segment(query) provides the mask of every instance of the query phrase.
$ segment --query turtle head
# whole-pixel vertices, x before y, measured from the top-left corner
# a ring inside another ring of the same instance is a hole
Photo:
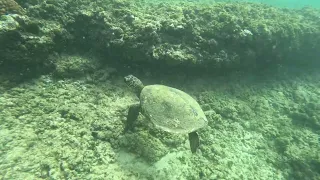
[[[124,77],[124,80],[125,82],[130,88],[134,90],[134,91],[137,95],[139,97],[141,92],[144,87],[143,83],[136,77],[132,75],[128,75]]]

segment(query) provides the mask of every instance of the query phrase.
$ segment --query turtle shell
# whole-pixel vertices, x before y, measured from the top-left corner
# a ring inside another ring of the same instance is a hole
[[[205,115],[200,106],[196,101],[196,100],[186,93],[178,89],[162,85],[149,85],[144,87],[140,95],[141,110],[142,114],[148,118],[153,122],[155,126],[165,131],[175,133],[189,133],[194,131],[207,125],[207,120]]]

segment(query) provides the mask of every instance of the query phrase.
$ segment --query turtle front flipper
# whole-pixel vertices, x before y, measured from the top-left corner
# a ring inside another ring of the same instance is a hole
[[[191,151],[192,153],[196,153],[197,150],[200,144],[200,140],[197,132],[195,131],[193,132],[192,132],[188,134],[189,136],[189,140]]]
[[[126,125],[124,131],[126,132],[130,130],[131,131],[133,131],[134,127],[134,124],[138,117],[140,110],[141,109],[140,104],[135,104],[131,106],[130,106],[127,117]]]

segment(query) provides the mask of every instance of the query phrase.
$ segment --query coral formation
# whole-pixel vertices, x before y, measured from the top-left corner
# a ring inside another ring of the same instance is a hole
[[[320,29],[318,21],[319,11],[311,8],[304,10],[287,10],[261,4],[247,3],[222,3],[206,4],[187,2],[182,3],[178,1],[170,3],[163,2],[159,3],[155,2],[143,3],[139,1],[134,2],[125,0],[121,1],[100,0],[95,2],[85,0],[73,1],[55,0],[57,1],[44,1],[32,6],[27,9],[30,21],[38,25],[38,33],[30,32],[37,38],[30,42],[38,43],[42,38],[38,39],[39,34],[49,40],[52,48],[46,50],[48,54],[55,52],[72,51],[78,51],[85,52],[94,51],[109,60],[118,59],[118,63],[133,65],[146,63],[155,64],[158,69],[169,67],[185,67],[200,68],[210,72],[222,72],[227,69],[252,70],[288,64],[310,64],[319,63],[316,59],[319,55],[319,46]],[[51,63],[46,62],[47,58],[42,58],[42,63],[38,58],[32,57],[28,54],[22,58],[10,56],[12,51],[8,46],[1,49],[9,49],[1,54],[3,62],[18,62],[27,66],[34,63],[39,63],[45,66]],[[15,30],[19,34],[31,29],[23,22],[18,21],[20,28]],[[0,35],[0,39],[11,34],[13,30]],[[306,54],[310,58],[306,61],[301,61]],[[18,54],[26,53],[24,51],[16,50]],[[50,26],[52,30],[40,28]],[[13,43],[21,42],[18,37]]]
[[[53,59],[57,62],[55,62],[55,72],[54,74],[58,77],[72,77],[83,76],[90,73],[94,72],[97,68],[99,64],[95,58],[86,58],[79,56],[61,55]]]
[[[18,3],[13,0],[0,0],[0,15],[8,14],[12,13],[17,14],[23,14],[25,11]]]
[[[34,74],[45,71],[53,67],[53,60],[47,57],[51,54],[54,54],[53,50],[54,46],[60,44],[53,42],[56,35],[60,35],[62,30],[59,28],[61,28],[57,23],[53,22],[48,22],[34,19],[27,16],[14,14],[10,14],[6,15],[2,15],[0,19],[0,60],[1,68],[8,69],[8,67],[14,67],[14,69],[25,76],[29,74]]]
[[[319,72],[308,71],[293,80],[294,74],[280,74],[282,78],[270,74],[264,81],[247,76],[229,79],[225,78],[207,78],[197,83],[197,78],[191,77],[187,83],[183,82],[185,90],[197,98],[205,111],[209,122],[209,127],[199,131],[202,139],[200,148],[201,154],[191,155],[187,142],[187,136],[174,136],[152,128],[141,115],[137,122],[137,127],[134,132],[123,133],[126,114],[129,105],[136,102],[136,98],[117,77],[103,82],[94,83],[76,79],[54,79],[51,75],[46,75],[32,81],[10,88],[5,84],[5,80],[1,78],[0,85],[8,90],[0,89],[0,136],[0,142],[3,146],[0,156],[0,176],[4,179],[31,179],[46,178],[59,179],[63,178],[74,179],[158,179],[202,179],[261,179],[320,179],[319,140],[319,124],[320,120],[318,115],[320,98],[319,83]],[[154,81],[150,78],[147,82]]]
[[[320,117],[319,70],[307,69],[306,66],[319,67],[320,47],[320,11],[312,8],[299,10],[281,9],[266,5],[249,3],[217,3],[211,4],[175,1],[169,3],[165,1],[149,3],[143,0],[132,1],[128,0],[50,0],[44,1],[30,0],[26,14],[18,15],[19,11],[3,10],[17,4],[12,1],[0,1],[0,130],[0,143],[3,147],[0,152],[0,179],[160,179],[226,179],[320,179],[319,139]],[[195,96],[205,111],[209,121],[209,127],[199,132],[202,138],[199,155],[190,156],[186,136],[172,136],[154,129],[140,116],[135,131],[125,134],[124,127],[128,106],[137,101],[135,96],[128,91],[118,74],[129,73],[145,73],[146,82],[151,84],[167,82]],[[268,67],[273,67],[253,77],[242,72],[249,70],[258,70]],[[13,80],[26,78],[27,73],[45,75],[17,83]],[[213,77],[203,72],[220,72],[231,77]],[[189,75],[201,68],[201,78]],[[19,74],[8,80],[6,72],[14,72]],[[119,69],[110,68],[110,63]],[[99,57],[99,62],[95,59],[91,56]]]

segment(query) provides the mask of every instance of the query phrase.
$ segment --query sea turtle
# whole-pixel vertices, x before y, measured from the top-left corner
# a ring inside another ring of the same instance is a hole
[[[142,82],[136,77],[132,75],[124,76],[124,80],[130,88],[132,88],[140,100],[140,103],[130,106],[128,113],[126,130],[133,128],[133,123],[137,118],[140,112],[147,118],[151,120],[156,127],[168,132],[181,134],[184,133],[188,133],[191,151],[192,153],[196,152],[199,146],[199,137],[196,131],[197,130],[207,125],[207,119],[199,104],[191,96],[184,92],[175,88],[170,87],[163,85],[150,85],[144,86]]]

